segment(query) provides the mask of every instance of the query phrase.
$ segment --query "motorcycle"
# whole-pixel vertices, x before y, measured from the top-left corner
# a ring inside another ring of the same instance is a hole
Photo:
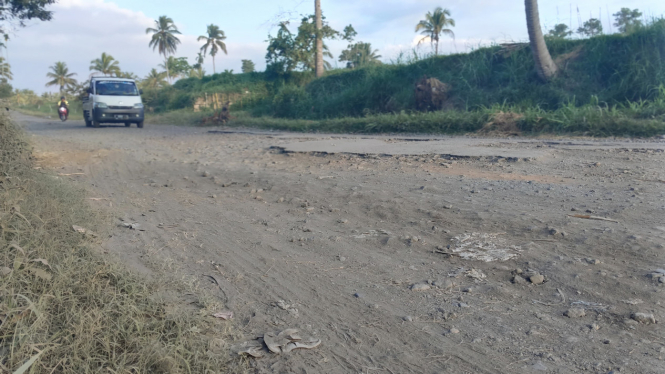
[[[62,122],[66,121],[68,117],[68,109],[65,107],[60,107],[59,110],[59,115]]]

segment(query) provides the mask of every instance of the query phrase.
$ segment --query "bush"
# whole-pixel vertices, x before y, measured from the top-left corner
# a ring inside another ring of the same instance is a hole
[[[306,117],[308,104],[309,104],[309,95],[303,88],[291,85],[287,85],[282,88],[273,99],[272,106],[274,114],[279,117],[292,118]]]
[[[4,99],[9,98],[13,95],[13,88],[11,84],[5,82],[1,82],[3,83],[0,83],[0,99]]]
[[[168,105],[168,110],[176,110],[181,109],[190,108],[194,105],[195,99],[193,95],[183,92],[175,92],[170,101]]]

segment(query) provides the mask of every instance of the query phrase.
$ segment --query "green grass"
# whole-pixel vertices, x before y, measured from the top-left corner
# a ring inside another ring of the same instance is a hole
[[[105,217],[91,210],[83,198],[85,194],[50,173],[34,170],[25,136],[11,123],[6,115],[0,115],[0,347],[2,354],[0,364],[3,372],[14,372],[32,358],[39,356],[28,372],[33,373],[211,373],[244,372],[239,362],[230,360],[226,349],[215,350],[213,342],[228,336],[230,324],[210,318],[210,313],[221,307],[212,298],[199,293],[200,310],[184,310],[175,303],[159,296],[165,287],[178,293],[192,293],[189,288],[174,280],[162,279],[157,273],[151,282],[129,272],[125,266],[106,261],[98,251],[99,241],[108,226]],[[97,236],[82,234],[73,230],[73,224],[98,232]]]
[[[195,112],[190,109],[182,109],[155,114],[146,114],[145,121],[148,124],[162,124],[169,125],[192,126],[200,125],[204,117],[212,115],[212,111],[207,111]]]
[[[327,76],[313,81],[302,89],[284,88],[273,98],[274,112],[282,117],[318,119],[407,111],[415,109],[414,84],[424,76],[433,77],[452,86],[450,100],[457,110],[472,110],[499,105],[508,105],[523,108],[540,108],[552,111],[571,105],[582,106],[594,99],[612,105],[643,100],[653,100],[658,94],[658,87],[665,85],[665,20],[660,20],[630,35],[605,35],[583,40],[548,40],[548,48],[555,59],[560,59],[561,71],[554,81],[544,85],[537,77],[530,47],[507,54],[498,46],[479,49],[467,54],[434,57],[403,64],[393,64],[369,67]],[[573,52],[575,57],[563,59],[565,55]]]
[[[433,77],[452,86],[450,102],[457,110],[470,111],[501,105],[508,105],[526,110],[532,108],[554,111],[570,105],[583,106],[595,99],[609,106],[654,99],[660,86],[665,85],[665,20],[659,19],[629,35],[611,34],[580,40],[548,40],[548,47],[554,58],[560,62],[561,72],[553,82],[545,84],[538,79],[529,45],[507,54],[500,46],[482,47],[470,53],[424,58],[401,59],[394,63],[367,67],[353,70],[341,69],[329,72],[322,79],[314,79],[310,73],[297,72],[285,77],[275,77],[268,73],[236,74],[224,73],[206,77],[202,80],[192,79],[181,80],[173,86],[145,97],[149,104],[158,113],[179,109],[191,108],[194,99],[204,93],[218,92],[247,95],[242,104],[235,102],[234,110],[246,110],[256,117],[268,116],[297,119],[325,120],[334,118],[359,117],[376,114],[408,112],[415,109],[414,84],[424,76]]]
[[[349,117],[318,120],[275,118],[267,116],[255,117],[246,112],[232,112],[234,118],[226,125],[232,127],[247,127],[263,129],[300,132],[351,133],[412,133],[455,134],[476,133],[493,120],[498,113],[514,113],[519,115],[514,124],[522,134],[535,136],[545,134],[580,135],[601,137],[616,136],[648,137],[665,134],[665,88],[654,101],[643,101],[626,105],[600,105],[596,100],[583,106],[568,105],[553,111],[545,110],[541,108],[523,108],[506,105],[496,105],[491,107],[465,111],[457,110],[422,113],[414,112],[404,112],[396,114],[379,114],[360,117]],[[200,125],[202,118],[211,114],[202,112],[197,113],[190,110],[181,110],[148,117],[149,123],[194,126]]]

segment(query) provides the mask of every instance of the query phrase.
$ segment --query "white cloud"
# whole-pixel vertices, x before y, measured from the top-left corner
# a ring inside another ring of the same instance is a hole
[[[154,20],[139,12],[123,9],[112,3],[108,3],[101,0],[62,0],[51,9],[56,13],[52,22],[31,23],[28,27],[19,30],[9,43],[9,58],[14,76],[13,85],[18,88],[29,88],[39,92],[55,89],[45,87],[48,68],[58,61],[66,62],[71,72],[76,72],[78,81],[87,79],[90,74],[89,68],[91,60],[97,58],[104,52],[111,55],[120,62],[121,69],[142,76],[148,75],[149,70],[163,62],[163,57],[149,48],[150,35],[145,34],[146,28],[153,26]],[[240,70],[241,59],[253,59],[260,68],[265,54],[265,47],[260,43],[227,43],[227,48],[232,58],[219,53],[216,58],[217,72],[227,69]],[[196,41],[197,35],[180,35],[181,44],[178,49],[177,56],[186,56],[192,64],[201,44]],[[207,72],[212,73],[212,59],[208,56],[205,66]]]

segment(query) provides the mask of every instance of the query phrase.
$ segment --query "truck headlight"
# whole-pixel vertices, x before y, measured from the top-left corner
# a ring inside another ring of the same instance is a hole
[[[109,106],[105,103],[101,102],[95,102],[94,104],[94,108],[103,109],[107,109],[108,107]]]
[[[135,108],[139,109],[144,108],[144,104],[140,103],[136,103],[135,105],[134,103],[134,108]]]

